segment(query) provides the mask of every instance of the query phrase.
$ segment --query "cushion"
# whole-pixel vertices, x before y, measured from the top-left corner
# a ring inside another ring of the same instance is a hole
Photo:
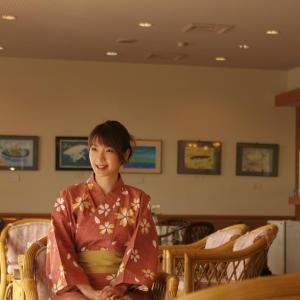
[[[232,227],[234,228],[231,228],[219,230],[212,234],[208,236],[206,241],[205,248],[206,249],[210,249],[218,247],[228,242],[232,239],[233,236],[240,235],[241,233],[241,229],[236,227]]]
[[[7,271],[9,274],[13,274],[14,270],[18,268],[18,255],[23,254],[29,248],[31,244],[44,236],[46,236],[49,230],[50,222],[45,221],[45,222],[42,221],[38,222],[31,222],[15,225],[12,224],[8,230],[7,245],[6,243],[7,251]]]

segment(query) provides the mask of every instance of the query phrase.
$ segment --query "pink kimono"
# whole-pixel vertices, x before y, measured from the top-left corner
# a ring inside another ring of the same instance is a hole
[[[72,186],[61,192],[60,196],[56,201],[52,214],[52,224],[48,239],[46,268],[49,275],[50,286],[53,294],[61,295],[56,299],[76,299],[75,293],[81,299],[87,299],[78,292],[72,292],[77,284],[89,284],[98,290],[107,285],[124,283],[137,286],[150,287],[157,271],[158,244],[156,231],[151,214],[150,205],[150,198],[141,190],[124,184],[120,178],[111,192],[105,195],[92,176],[86,182]],[[121,254],[121,262],[118,266],[118,271],[114,273],[88,273],[84,271],[78,260],[79,252],[102,250]]]

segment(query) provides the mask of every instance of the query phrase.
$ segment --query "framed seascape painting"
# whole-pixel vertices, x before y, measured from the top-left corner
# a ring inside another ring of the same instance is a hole
[[[161,173],[161,160],[162,142],[159,140],[136,140],[136,144],[133,148],[133,152],[131,157],[127,163],[123,164],[121,171],[123,173],[151,173],[149,174]]]
[[[236,171],[236,175],[245,176],[259,176],[276,177],[278,174],[278,168],[279,144],[270,144],[248,143],[237,143]]]
[[[177,170],[179,174],[198,174],[213,175],[217,175],[221,173],[221,142],[217,141],[184,141],[180,140],[182,141],[178,141],[178,161]]]
[[[38,136],[18,136],[0,135],[0,170],[38,170]]]
[[[56,170],[91,170],[91,168],[89,160],[88,141],[87,137],[61,137],[59,135],[56,139]]]

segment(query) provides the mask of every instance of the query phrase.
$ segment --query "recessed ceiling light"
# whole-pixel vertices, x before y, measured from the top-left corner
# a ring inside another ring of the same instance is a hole
[[[106,55],[109,56],[116,56],[119,54],[117,52],[113,51],[110,51],[106,52]]]
[[[250,46],[246,44],[241,44],[237,46],[242,50],[246,50],[250,48]]]
[[[12,15],[3,15],[0,17],[4,20],[8,20],[11,21],[16,19],[16,17]]]
[[[215,60],[218,61],[226,61],[226,57],[220,57],[222,56],[218,57],[215,57]]]
[[[3,46],[0,46],[0,51],[5,49],[4,48]]]
[[[14,167],[10,167],[9,170],[11,171],[15,171],[15,168]]]
[[[148,22],[140,22],[139,25],[141,27],[148,28],[152,27],[152,23]]]
[[[278,35],[279,33],[279,31],[277,30],[271,29],[273,30],[266,30],[266,34],[269,35]]]

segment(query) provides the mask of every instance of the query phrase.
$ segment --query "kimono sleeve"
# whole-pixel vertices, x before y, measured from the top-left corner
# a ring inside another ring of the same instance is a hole
[[[72,217],[72,199],[71,194],[67,189],[61,193],[59,198],[56,201],[52,213],[51,228],[48,235],[46,266],[47,274],[49,274],[49,283],[54,294],[67,291],[78,284],[90,284],[87,276],[84,271],[77,262],[76,246],[74,237],[75,235],[76,225]]]
[[[115,285],[123,283],[137,285],[144,285],[148,287],[152,285],[154,278],[158,268],[158,242],[156,228],[151,214],[150,203],[150,199],[146,194],[142,193],[138,218],[135,230],[131,238],[125,251],[125,253],[116,278]]]

